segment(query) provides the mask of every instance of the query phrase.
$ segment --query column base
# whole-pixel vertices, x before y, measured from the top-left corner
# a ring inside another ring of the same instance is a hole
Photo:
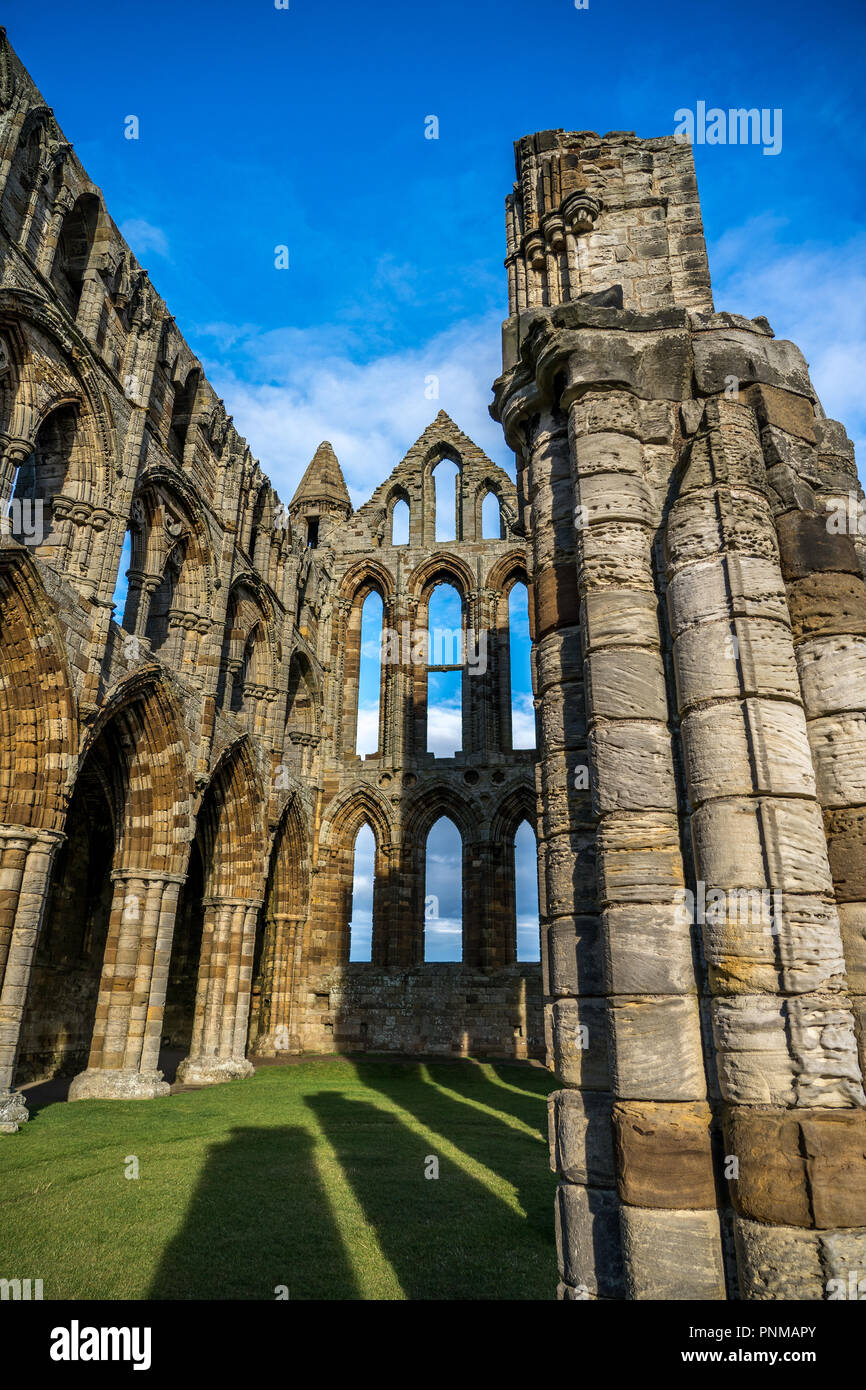
[[[255,1068],[252,1063],[245,1059],[229,1058],[187,1057],[178,1066],[176,1080],[181,1083],[189,1085],[206,1085],[248,1078],[254,1074]]]
[[[261,1035],[250,1050],[252,1056],[269,1058],[287,1055],[298,1055],[302,1050],[299,1036],[290,1036],[278,1030],[271,1033]]]
[[[25,1098],[20,1092],[5,1091],[0,1093],[0,1133],[16,1133],[22,1124],[30,1119]]]
[[[123,1100],[155,1098],[170,1094],[170,1085],[165,1082],[161,1071],[141,1072],[131,1069],[108,1070],[104,1069],[88,1069],[75,1077],[71,1083],[68,1095],[68,1101],[91,1099],[114,1099]]]

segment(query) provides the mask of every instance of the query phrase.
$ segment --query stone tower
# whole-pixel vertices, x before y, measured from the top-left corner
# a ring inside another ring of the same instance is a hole
[[[673,139],[557,130],[516,143],[516,183],[506,202],[509,310],[493,410],[517,456],[522,515],[531,536],[539,747],[539,825],[548,1046],[564,1088],[551,1099],[551,1162],[559,1174],[557,1220],[562,1298],[826,1298],[829,1280],[866,1265],[863,993],[866,980],[866,597],[863,537],[840,531],[837,504],[862,496],[846,431],[824,415],[798,348],[775,338],[767,321],[714,312],[691,150]]]
[[[323,441],[318,447],[299,484],[289,505],[289,512],[293,527],[299,530],[308,545],[313,548],[326,543],[332,529],[351,514],[352,506],[340,465],[329,441]]]

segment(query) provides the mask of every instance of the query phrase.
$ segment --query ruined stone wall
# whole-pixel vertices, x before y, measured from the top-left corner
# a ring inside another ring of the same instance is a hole
[[[369,507],[355,516],[331,446],[321,445],[291,503],[282,504],[229,416],[26,71],[0,34],[0,671],[0,1126],[15,1129],[27,1110],[12,1084],[60,1072],[74,1075],[71,1097],[162,1094],[159,1053],[164,1044],[187,1050],[180,1075],[201,1083],[250,1074],[249,1053],[346,1046],[362,1032],[352,1010],[370,1010],[369,1043],[403,1047],[430,1035],[438,1047],[464,1046],[459,1013],[493,1051],[524,1055],[537,1029],[525,1000],[526,969],[494,983],[468,993],[459,979],[438,991],[420,1031],[407,1023],[398,1035],[389,1019],[407,1008],[403,984],[371,967],[334,1010],[336,1029],[310,1024],[323,961],[336,980],[348,961],[342,946],[322,954],[308,914],[337,843],[331,817],[333,799],[381,789],[370,767],[359,778],[333,737],[335,605],[349,565],[380,545]],[[519,755],[510,781],[492,752],[501,797],[531,777],[531,756]],[[383,769],[399,785],[405,749],[390,735]],[[470,957],[474,967],[508,973],[512,959],[503,945],[497,957]],[[461,804],[468,824],[483,791],[464,779]],[[415,893],[424,863],[401,868],[401,893]],[[494,467],[452,425],[474,467]],[[128,593],[116,612],[112,601],[119,569],[127,573]],[[324,860],[318,842],[323,815],[328,826]]]
[[[866,657],[862,543],[833,531],[826,503],[859,490],[851,446],[841,426],[825,418],[799,350],[775,338],[768,323],[713,311],[690,150],[674,141],[556,131],[530,137],[516,145],[518,179],[507,205],[511,307],[494,410],[518,456],[524,515],[531,521],[540,741],[540,826],[549,1042],[564,1088],[551,1099],[551,1160],[560,1177],[557,1213],[562,1298],[818,1298],[866,1258],[862,993],[864,820]]]
[[[321,825],[304,948],[306,971],[298,1002],[297,1023],[300,1045],[317,1049],[346,1042],[359,1048],[411,1051],[421,1045],[435,1052],[482,1052],[521,1057],[538,1055],[542,1045],[539,966],[517,965],[514,925],[514,834],[524,818],[534,823],[533,750],[512,748],[507,603],[512,585],[527,579],[526,539],[518,523],[516,490],[510,479],[441,412],[369,501],[328,535],[334,550],[334,600],[330,615],[330,658],[323,692]],[[427,608],[438,583],[449,583],[460,596],[469,659],[462,674],[462,749],[450,758],[427,752],[427,666],[411,657],[429,632],[432,656],[437,656]],[[424,964],[424,858],[427,833],[442,814],[455,821],[463,842],[463,963]],[[400,646],[381,667],[378,750],[363,757],[355,753],[362,605],[373,591],[383,600],[383,625]],[[354,840],[362,821],[372,826],[377,844],[372,964],[345,966]],[[437,542],[433,470],[445,458],[457,465],[455,539]],[[491,491],[500,503],[500,536],[482,537],[482,500]],[[394,544],[393,513],[398,500],[409,506],[408,542]]]

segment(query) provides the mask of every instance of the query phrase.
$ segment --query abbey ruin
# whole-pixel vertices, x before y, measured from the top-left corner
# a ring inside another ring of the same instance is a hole
[[[506,201],[508,312],[492,411],[517,459],[517,486],[442,412],[357,511],[331,445],[322,442],[291,501],[279,500],[3,33],[0,49],[0,1003],[0,1128],[12,1136],[28,1118],[24,1083],[65,1073],[73,1100],[164,1096],[161,1050],[182,1049],[181,1078],[199,1085],[249,1077],[256,1057],[334,1051],[545,1059],[562,1081],[549,1110],[561,1299],[827,1299],[830,1282],[866,1268],[866,535],[830,522],[863,498],[845,429],[824,416],[800,351],[767,324],[714,310],[691,147],[674,139],[547,130],[516,142],[516,183]],[[463,946],[455,962],[425,960],[425,843],[442,814],[462,836]],[[529,586],[538,751],[512,746],[508,598],[517,583]],[[357,754],[362,607],[377,593],[386,629],[409,636],[380,667],[378,751]],[[529,818],[538,839],[541,965],[517,961],[513,842]],[[462,743],[451,758],[428,752],[428,681],[438,669],[461,673]],[[362,825],[376,842],[371,959],[350,960],[353,852]],[[459,593],[464,644],[445,661],[422,641],[434,592],[445,583]],[[445,460],[457,466],[455,540],[436,540],[433,471]],[[130,555],[124,611],[112,604],[123,554]],[[485,537],[481,510],[494,495],[500,535]],[[408,508],[408,537],[397,539],[395,509]]]

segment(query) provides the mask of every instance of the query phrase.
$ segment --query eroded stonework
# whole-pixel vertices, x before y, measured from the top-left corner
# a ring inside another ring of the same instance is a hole
[[[560,1177],[557,1222],[563,1298],[830,1298],[866,1260],[866,1132],[863,1089],[866,820],[866,536],[837,525],[840,512],[859,515],[863,495],[844,428],[825,417],[798,348],[775,338],[767,321],[713,312],[691,151],[674,140],[550,131],[517,142],[517,182],[507,204],[510,307],[494,410],[514,451],[532,553],[540,762],[539,845],[543,894],[547,1030],[555,1067],[567,1088],[551,1098],[551,1157]]]
[[[515,189],[507,201],[508,316],[493,411],[518,459],[518,488],[441,413],[367,503],[354,511],[333,449],[322,443],[288,507],[280,503],[5,38],[0,49],[0,415],[3,498],[11,504],[0,546],[0,1125],[13,1132],[27,1116],[17,1085],[29,1077],[75,1071],[72,1098],[162,1094],[161,1048],[185,1053],[180,1075],[199,1084],[247,1076],[254,1055],[336,1049],[547,1057],[562,1082],[549,1110],[562,1298],[824,1298],[866,1263],[866,1097],[863,1089],[866,938],[866,536],[831,522],[863,503],[849,439],[822,411],[801,354],[761,320],[714,312],[691,151],[673,140],[549,130],[518,141]],[[403,654],[381,666],[379,752],[355,755],[362,603],[376,590],[390,630],[424,632],[431,592],[442,581],[461,593],[464,628],[486,637],[486,669],[463,676],[463,752],[447,760],[427,753],[426,670]],[[463,962],[424,964],[424,842],[440,815],[453,817],[463,839]],[[508,675],[508,593],[529,581],[538,754],[512,748]],[[527,815],[538,829],[542,968],[516,963],[513,838]],[[353,844],[364,822],[377,838],[371,962],[348,962]],[[432,470],[444,458],[458,463],[457,541],[436,542]],[[126,534],[130,534],[129,590],[121,626],[111,602]],[[500,501],[500,539],[482,539],[480,506],[491,490]],[[393,544],[393,509],[410,506],[409,543]]]

